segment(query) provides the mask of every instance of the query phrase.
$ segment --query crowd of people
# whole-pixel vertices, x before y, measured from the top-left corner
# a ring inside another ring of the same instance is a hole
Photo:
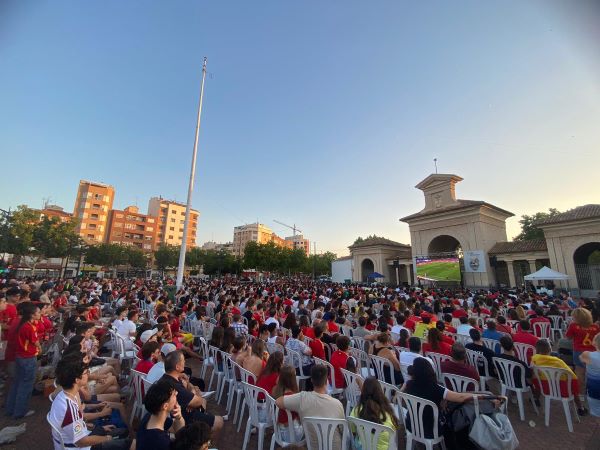
[[[479,391],[479,383],[459,393],[438,380],[440,373],[457,375],[477,381],[495,379],[505,382],[497,360],[507,360],[517,365],[516,381],[531,387],[536,404],[548,390],[548,381],[535,368],[565,368],[572,382],[561,381],[561,390],[573,392],[579,414],[600,417],[600,301],[571,298],[565,291],[555,298],[524,291],[400,288],[318,283],[305,279],[288,278],[257,282],[243,282],[232,276],[206,281],[188,278],[179,290],[170,279],[94,279],[62,280],[6,279],[0,286],[0,320],[7,347],[2,369],[7,386],[5,413],[18,420],[36,414],[29,406],[40,364],[53,365],[54,389],[49,417],[55,447],[90,447],[94,449],[206,449],[216,442],[227,418],[214,413],[206,400],[206,383],[198,370],[210,360],[196,333],[194,323],[211,323],[210,333],[201,337],[208,346],[216,348],[252,375],[250,381],[272,397],[280,411],[278,422],[297,439],[308,438],[316,445],[316,436],[304,432],[303,419],[307,417],[345,419],[348,383],[344,372],[356,374],[359,395],[349,411],[349,416],[388,426],[391,430],[412,429],[386,394],[381,381],[397,386],[403,393],[429,400],[439,407],[443,418],[446,404],[460,405],[473,399],[472,391]],[[138,423],[129,423],[127,401],[131,394],[130,368],[143,374],[151,386],[143,391],[144,416]],[[434,424],[433,414],[424,414],[425,434],[442,433],[450,447],[463,445],[442,420]],[[382,433],[376,448],[388,448],[389,436]],[[521,343],[533,346],[524,355],[515,350]],[[211,361],[212,370],[223,370],[224,360]],[[472,351],[482,356],[475,365],[468,356]],[[368,360],[383,360],[382,370]],[[125,359],[119,351],[136,355]],[[434,358],[445,355],[439,366]]]

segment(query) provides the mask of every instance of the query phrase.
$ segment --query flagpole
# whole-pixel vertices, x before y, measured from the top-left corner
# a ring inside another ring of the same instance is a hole
[[[187,237],[191,212],[191,206],[193,189],[194,185],[197,154],[202,109],[204,88],[206,73],[207,58],[204,56],[202,72],[202,78],[199,102],[193,152],[188,189],[185,217],[182,241],[180,252],[176,282],[177,290],[183,285],[183,277],[185,265],[185,258],[187,247]]]

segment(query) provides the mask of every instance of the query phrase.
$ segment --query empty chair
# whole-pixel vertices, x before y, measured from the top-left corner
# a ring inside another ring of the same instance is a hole
[[[131,381],[132,397],[132,401],[133,401],[130,418],[130,423],[132,423],[134,418],[137,417],[141,419],[143,417],[145,410],[143,403],[143,392],[145,392],[143,388],[143,380],[147,377],[144,373],[131,369],[130,372]]]
[[[208,345],[208,352],[209,356],[213,368],[207,390],[211,390],[213,380],[216,374],[216,389],[217,393],[219,392],[222,380],[224,376],[223,366],[222,365],[222,360],[220,369],[219,364],[220,351],[218,348]]]
[[[550,418],[550,405],[552,400],[560,401],[563,405],[569,431],[573,433],[573,427],[571,415],[570,406],[573,405],[575,416],[578,422],[580,421],[572,391],[573,376],[568,370],[564,369],[538,366],[533,367],[535,376],[540,384],[540,391],[544,398],[545,425],[548,427]]]
[[[288,364],[293,365],[297,369],[297,373],[296,377],[298,385],[302,390],[302,384],[306,382],[306,380],[310,379],[310,373],[304,373],[304,368],[302,362],[302,358],[299,352],[292,350],[288,348],[287,350]]]
[[[443,361],[447,361],[451,360],[451,357],[447,355],[433,352],[427,352],[426,356],[430,358],[434,363],[434,368],[439,382],[442,382],[442,375],[441,364]]]
[[[263,448],[265,430],[273,426],[273,410],[274,401],[267,391],[263,389],[241,381],[244,392],[245,402],[248,406],[249,412],[249,420],[247,421],[242,450],[246,450],[249,440],[252,427],[257,428],[258,440],[258,450],[262,450]],[[263,394],[266,401],[262,403],[258,400],[259,394]]]
[[[425,449],[432,449],[435,445],[439,444],[445,449],[444,437],[440,434],[438,425],[439,411],[437,405],[433,402],[425,399],[401,392],[399,395],[400,406],[406,409],[406,416],[401,415],[406,431],[406,450],[412,449],[414,442],[419,442],[425,445]],[[432,429],[426,429],[424,421],[424,413],[432,414]]]
[[[479,382],[475,379],[467,377],[447,373],[443,373],[443,384],[449,389],[453,391],[461,393],[466,392],[470,392],[477,391],[479,387]]]
[[[341,371],[345,381],[346,387],[344,393],[346,400],[346,415],[349,415],[350,411],[358,404],[358,400],[360,396],[362,383],[364,383],[364,379],[359,375],[342,368]]]
[[[392,363],[389,359],[372,355],[371,354],[370,359],[375,372],[375,376],[379,379],[384,381],[389,382],[394,385],[400,384],[400,380],[395,378],[395,372],[394,367]]]
[[[212,367],[214,371],[215,362],[212,358],[210,354],[209,347],[208,343],[205,337],[200,337],[198,341],[199,341],[199,346],[200,350],[199,352],[203,357],[204,359],[202,363],[202,367],[201,371],[200,378],[205,379],[206,373],[208,367]]]
[[[346,449],[345,443],[348,441],[348,429],[346,419],[339,419],[312,417],[304,417],[302,423],[304,428],[307,450],[333,450]]]
[[[388,443],[387,448],[388,450],[397,449],[397,435],[395,430],[387,426],[380,424],[353,417],[347,417],[348,422],[355,433],[361,445],[361,450],[378,450],[379,445],[382,441]]]
[[[349,352],[352,357],[357,361],[357,369],[363,377],[373,376],[374,372],[369,363],[370,362],[368,353],[365,352],[357,348],[353,347],[349,347]]]
[[[561,316],[551,315],[547,317],[551,320],[551,331],[553,340],[556,340],[556,334],[558,334],[558,338],[560,339],[564,337],[564,327],[565,321]]]
[[[367,353],[370,345],[368,341],[367,341],[363,338],[354,336],[356,337],[351,337],[351,340],[353,347],[357,348]]]
[[[516,394],[519,408],[520,420],[525,421],[523,393],[529,394],[532,405],[537,415],[539,413],[535,404],[532,392],[530,387],[526,385],[525,374],[524,368],[517,362],[502,358],[494,357],[493,360],[495,366],[501,383],[501,395],[506,396],[507,391],[511,391]]]

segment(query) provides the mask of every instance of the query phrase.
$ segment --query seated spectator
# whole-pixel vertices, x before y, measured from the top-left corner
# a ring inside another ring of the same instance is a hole
[[[366,327],[367,323],[367,319],[363,316],[361,316],[358,320],[358,327],[354,329],[353,328],[353,333],[352,333],[354,337],[359,337],[363,338],[368,335],[370,334],[370,332]]]
[[[168,353],[165,359],[165,373],[160,380],[169,382],[177,392],[177,400],[181,408],[182,413],[186,423],[192,423],[198,421],[204,422],[211,427],[214,436],[223,428],[223,418],[206,412],[206,401],[202,396],[202,392],[195,386],[190,383],[184,374],[185,360],[183,353],[178,350]]]
[[[273,398],[277,399],[283,396],[287,396],[299,393],[296,375],[295,368],[289,365],[282,366],[276,386],[273,389],[272,394]],[[303,428],[301,422],[300,424],[298,413],[292,411],[292,428],[295,433],[296,441],[300,441],[303,436]],[[288,416],[285,411],[280,411],[278,417],[278,423],[282,424],[286,427],[282,431],[283,439],[288,442],[290,441],[289,437],[290,427],[288,424]]]
[[[347,359],[349,358],[349,354],[350,338],[339,334],[336,340],[336,345],[338,348],[332,355],[330,361],[334,368],[335,376],[335,388],[341,388],[345,387],[345,381],[340,368],[346,368]]]
[[[278,377],[284,361],[283,353],[277,351],[270,354],[270,355],[256,382],[256,386],[265,389],[270,395],[272,392],[272,388],[276,385]],[[259,401],[261,398],[262,394],[259,395]]]
[[[423,340],[426,339],[430,329],[431,330],[436,324],[431,322],[431,318],[423,313],[421,322],[416,323],[415,330],[413,336],[417,337]]]
[[[472,378],[478,381],[480,380],[480,376],[477,370],[467,363],[465,346],[461,342],[457,342],[452,345],[451,355],[452,359],[448,361],[442,361],[440,366],[442,373],[447,373]]]
[[[513,332],[513,330],[511,326],[507,324],[506,319],[504,316],[498,316],[497,318],[497,322],[496,329],[498,332],[507,334],[511,335]]]
[[[487,321],[487,329],[483,331],[482,337],[488,339],[498,340],[498,342],[504,333],[498,331],[496,325],[496,321],[491,319]]]
[[[393,430],[398,430],[400,427],[400,422],[393,409],[389,401],[384,394],[379,381],[374,377],[369,377],[364,381],[358,403],[351,412],[350,416],[389,427]],[[376,444],[376,450],[385,450],[389,448],[390,433],[382,432]],[[360,440],[357,435],[355,441],[360,444]]]
[[[138,363],[134,369],[145,374],[149,374],[148,373],[154,365],[156,361],[158,361],[160,357],[160,349],[161,345],[155,341],[147,341],[141,349],[142,359]]]
[[[457,328],[457,334],[462,335],[468,336],[469,335],[469,331],[473,328],[473,326],[469,324],[468,319],[466,316],[462,316],[458,319],[460,320],[460,324]]]
[[[145,395],[144,404],[147,412],[139,425],[136,435],[136,446],[140,449],[151,448],[154,450],[169,450],[171,444],[170,433],[174,433],[185,426],[185,421],[182,415],[180,406],[177,400],[177,392],[169,382],[161,380],[153,384]]]
[[[399,339],[397,345],[401,347],[406,348],[409,346],[408,341],[410,337],[409,331],[407,330],[401,330]]]
[[[454,339],[444,333],[447,329],[446,325],[444,321],[440,320],[436,322],[436,329],[440,332],[442,341],[450,345],[450,346],[454,343]]]
[[[248,326],[243,322],[242,317],[240,314],[235,314],[233,317],[233,322],[231,326],[235,333],[235,337],[240,336],[245,338],[248,334]]]
[[[526,387],[521,385],[521,371],[525,372],[526,385],[532,385],[532,373],[531,368],[515,356],[513,340],[509,335],[505,335],[501,337],[500,342],[502,349],[502,353],[496,357],[498,357],[512,361],[518,364],[518,367],[513,371],[513,375],[516,387],[521,388]],[[501,380],[502,380],[502,373],[498,373]]]
[[[576,375],[568,365],[560,358],[551,355],[552,348],[549,342],[545,339],[539,339],[536,345],[536,354],[532,355],[531,362],[532,366],[545,367],[564,369],[571,373],[573,377],[571,385],[571,390],[580,416],[584,416],[588,413],[587,409],[583,406],[580,396],[578,379]],[[540,380],[534,378],[533,383],[536,388],[537,396],[541,391],[546,394],[550,394],[550,389],[548,385],[548,381],[545,376],[541,373]],[[560,379],[560,387],[561,395],[566,397],[568,392],[568,388],[565,377]]]
[[[300,327],[296,325],[291,330],[293,336],[287,340],[285,347],[298,353],[299,353],[301,359],[300,364],[302,365],[303,373],[306,374],[310,373],[311,368],[314,363],[312,357],[312,351],[310,347],[303,342],[303,335]],[[295,364],[298,364],[298,361],[294,361]]]
[[[449,356],[451,352],[451,345],[443,341],[443,336],[437,328],[433,328],[429,330],[427,337],[427,342],[422,345],[422,349],[424,354],[431,352],[447,355]]]
[[[326,325],[322,323],[317,324],[313,329],[313,333],[314,339],[308,344],[312,352],[312,356],[322,359],[326,359],[325,349],[323,341],[321,339],[326,329]]]
[[[314,365],[311,370],[311,379],[314,391],[303,391],[296,394],[282,396],[276,399],[277,406],[281,409],[287,409],[298,413],[302,422],[305,417],[317,417],[324,418],[345,419],[344,408],[341,402],[327,394],[328,376],[328,368],[323,365]],[[307,437],[311,442],[312,448],[319,448],[316,434],[312,428]],[[333,448],[342,448],[341,434],[337,431],[333,439]]]
[[[392,327],[391,332],[400,335],[401,330],[403,329],[407,329],[404,325],[406,318],[404,314],[398,313],[397,312],[395,316],[396,322],[396,324]]]
[[[444,323],[446,331],[457,334],[457,332],[456,328],[452,325],[452,321],[453,317],[451,314],[444,314]]]
[[[394,379],[398,385],[403,382],[402,375],[400,371],[400,363],[397,356],[391,341],[390,335],[386,333],[379,333],[373,347],[373,355],[386,359],[391,363],[394,370]],[[386,383],[392,383],[392,375],[388,366],[385,366],[383,370],[383,374],[377,374],[377,376],[382,377]]]
[[[57,395],[52,403],[49,415],[49,420],[58,431],[66,447],[90,447],[94,445],[94,449],[115,449],[122,450],[129,449],[131,443],[129,439],[115,439],[110,435],[94,435],[89,431],[81,410],[78,399],[80,389],[87,385],[89,370],[80,357],[68,357],[59,361],[55,372],[57,384],[63,388]],[[59,437],[52,431],[55,449],[61,448]],[[98,432],[106,431],[99,427]]]
[[[299,320],[299,324],[305,337],[307,337],[311,339],[315,339],[315,333],[313,329],[310,325],[309,318],[305,315],[301,315]]]
[[[538,343],[538,338],[532,334],[531,327],[529,321],[524,319],[519,322],[519,330],[512,335],[513,342],[528,344],[534,346]]]
[[[266,365],[266,361],[270,355],[266,351],[265,341],[258,339],[251,345],[251,352],[243,361],[242,367],[247,370],[254,374],[255,379],[251,381],[253,384],[260,375],[263,369]]]
[[[243,366],[244,359],[248,356],[250,352],[250,348],[245,338],[241,336],[236,336],[233,342],[233,349],[231,353],[231,359],[239,365]]]
[[[488,362],[488,366],[490,370],[490,372],[494,372],[494,367],[492,359],[496,354],[496,352],[486,347],[481,339],[481,334],[478,329],[472,328],[469,333],[471,338],[472,342],[465,345],[466,349],[468,349],[484,355],[484,356]],[[480,367],[480,374],[483,375],[483,374]]]
[[[167,343],[162,345],[158,358],[157,362],[152,366],[148,373],[146,378],[150,383],[154,383],[160,379],[165,373],[164,362],[165,359],[168,354],[175,351],[176,347],[171,343]]]
[[[408,352],[404,351],[400,353],[399,362],[401,366],[411,367],[415,359],[419,358],[423,358],[429,362],[435,370],[434,362],[428,357],[424,357],[421,352],[421,348],[422,344],[420,339],[416,337],[410,337],[408,341],[409,348]],[[408,380],[402,380],[405,382]]]
[[[211,446],[211,430],[209,426],[202,422],[196,422],[187,425],[178,431],[175,436],[175,440],[171,446],[171,450],[208,450]],[[137,448],[141,450],[141,446]]]

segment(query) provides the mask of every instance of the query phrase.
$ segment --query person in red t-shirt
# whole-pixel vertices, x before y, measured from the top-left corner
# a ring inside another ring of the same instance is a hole
[[[11,385],[5,407],[6,414],[11,416],[15,419],[19,419],[32,415],[33,411],[28,410],[29,403],[33,389],[37,364],[37,356],[40,352],[40,345],[36,329],[33,323],[40,319],[40,310],[33,302],[24,302],[21,307],[21,319],[16,331],[15,364],[15,377]]]
[[[350,344],[350,340],[347,336],[339,335],[336,340],[336,345],[338,348],[331,356],[330,362],[334,368],[335,376],[335,380],[332,380],[332,383],[335,383],[336,388],[345,388],[345,381],[341,369],[346,369],[347,361],[350,355],[349,355],[348,351]]]
[[[497,318],[497,322],[496,329],[498,332],[505,333],[511,335],[514,331],[511,326],[506,323],[506,318],[503,316],[498,316]]]
[[[453,318],[468,317],[468,313],[462,308],[457,308],[452,312],[452,316]]]
[[[520,323],[520,331],[519,331],[513,335],[513,342],[528,344],[534,346],[537,344],[538,338],[531,333],[531,328],[530,323],[526,320],[521,320]]]
[[[304,336],[313,339],[315,339],[315,333],[314,329],[310,325],[308,316],[302,315],[299,320],[300,325],[302,332]]]
[[[277,350],[270,355],[256,382],[256,386],[265,389],[270,394],[272,394],[273,389],[277,383],[278,378],[283,364],[283,353]],[[259,394],[257,399],[263,400],[264,395]]]
[[[321,359],[326,360],[326,356],[324,348],[324,343],[320,340],[327,326],[323,323],[320,323],[314,327],[314,334],[315,338],[309,343],[309,347],[311,348],[313,357],[317,357]]]
[[[155,341],[148,341],[142,346],[141,350],[141,354],[142,358],[135,367],[135,370],[147,374],[154,365],[157,360],[158,360],[161,346],[162,345]]]
[[[593,320],[591,312],[584,308],[576,308],[572,313],[573,322],[569,326],[565,336],[573,341],[573,361],[575,365],[575,371],[580,384],[580,392],[585,392],[585,365],[580,358],[582,352],[587,351],[595,351],[593,340],[596,334],[600,333],[600,327]]]
[[[436,328],[433,328],[429,330],[427,337],[427,342],[422,345],[422,350],[424,354],[431,352],[442,354],[450,356],[452,347],[451,345],[444,341],[442,333]]]
[[[330,334],[334,334],[339,333],[339,327],[334,321],[335,317],[333,313],[329,312],[324,315],[324,319],[327,323],[327,327]]]

